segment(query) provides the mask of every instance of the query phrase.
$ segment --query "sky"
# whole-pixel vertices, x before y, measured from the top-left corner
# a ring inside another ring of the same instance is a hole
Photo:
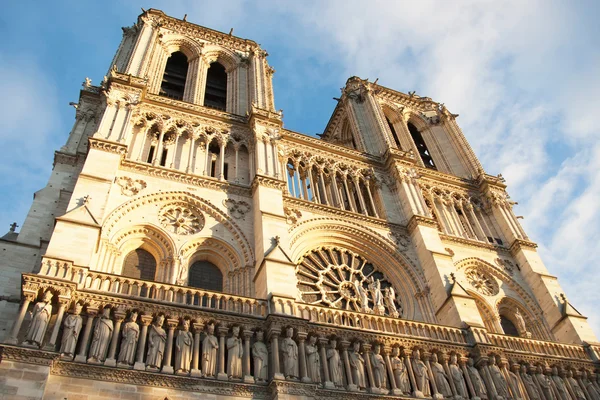
[[[519,204],[514,208],[531,240],[539,244],[539,251],[551,274],[556,275],[570,302],[588,318],[596,334],[600,335],[600,189],[600,125],[597,118],[600,101],[600,2],[583,0],[575,2],[549,0],[361,1],[241,1],[147,1],[114,2],[6,2],[0,15],[0,86],[0,144],[5,150],[0,160],[0,236],[14,220],[21,225],[31,204],[33,193],[45,186],[51,170],[54,151],[64,144],[74,121],[74,109],[67,104],[78,101],[80,85],[87,76],[97,85],[105,74],[121,39],[121,27],[133,25],[142,8],[159,8],[167,14],[218,30],[256,41],[269,52],[269,64],[275,68],[274,85],[276,108],[284,110],[284,127],[312,136],[323,131],[346,79],[355,75],[406,93],[412,91],[445,104],[451,112],[460,114],[457,121],[488,173],[504,175],[511,198]]]

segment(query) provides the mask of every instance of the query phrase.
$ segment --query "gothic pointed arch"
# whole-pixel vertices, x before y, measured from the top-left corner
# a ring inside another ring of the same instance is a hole
[[[208,45],[203,48],[202,55],[205,61],[209,64],[217,62],[223,66],[228,73],[239,66],[240,58],[235,52],[226,48],[212,45]]]
[[[402,137],[403,131],[401,124],[403,124],[402,112],[398,109],[392,105],[385,103],[380,106],[384,115],[385,121],[387,125],[389,137],[389,142],[395,145],[397,149],[407,151],[409,148],[403,148],[402,142],[404,138]]]
[[[493,305],[488,302],[485,298],[474,291],[468,289],[467,292],[475,301],[476,306],[479,313],[484,323],[485,328],[490,332],[495,333],[501,333],[501,329],[499,323],[499,318],[497,313]]]
[[[367,227],[352,227],[346,220],[329,218],[314,218],[295,225],[290,230],[290,256],[293,262],[300,264],[304,258],[315,249],[324,248],[336,248],[347,254],[356,254],[382,273],[387,281],[394,286],[403,308],[403,317],[407,319],[425,319],[427,314],[423,309],[423,304],[417,303],[416,294],[422,292],[426,285],[423,275],[408,258],[398,250],[396,244]]]
[[[535,339],[544,340],[550,339],[536,317],[521,300],[506,296],[498,300],[495,305],[498,315],[500,316],[504,333],[515,336],[526,337],[531,337]],[[515,330],[509,333],[505,325],[511,326]]]

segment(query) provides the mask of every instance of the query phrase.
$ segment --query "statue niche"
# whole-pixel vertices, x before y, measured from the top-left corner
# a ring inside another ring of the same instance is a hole
[[[311,251],[303,257],[296,269],[296,275],[298,279],[299,299],[305,303],[328,307],[398,317],[402,317],[402,303],[396,291],[386,277],[364,258],[347,250],[333,247],[328,247]]]

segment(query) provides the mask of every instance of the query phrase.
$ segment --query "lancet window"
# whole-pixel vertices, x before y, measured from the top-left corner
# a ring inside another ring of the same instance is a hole
[[[397,148],[401,150],[401,146],[400,142],[399,137],[392,123],[388,117],[386,115],[386,120]]]
[[[156,261],[153,255],[144,249],[138,248],[138,249],[131,251],[125,258],[123,265],[122,275],[128,277],[136,279],[148,280],[152,281],[155,279],[156,269]]]
[[[372,313],[397,317],[402,316],[402,303],[394,287],[375,266],[362,257],[348,250],[332,247],[315,249],[304,256],[296,269],[296,274],[298,281],[298,297],[305,303],[347,310]]]
[[[408,122],[407,126],[413,140],[416,146],[420,156],[426,168],[437,169],[430,152],[427,147],[422,135],[416,127],[412,123]]]
[[[183,99],[188,69],[188,61],[186,56],[181,52],[176,52],[171,55],[167,61],[159,94],[165,96],[179,100]]]
[[[286,164],[288,189],[288,193],[293,197],[358,213],[374,217],[379,217],[379,209],[375,200],[377,193],[373,181],[368,170],[363,173],[336,166],[330,167],[323,162],[310,164],[291,157]]]
[[[217,62],[213,62],[208,69],[207,73],[205,94],[204,101],[204,105],[207,107],[214,108],[222,110],[226,110],[227,100],[227,73],[224,66]]]
[[[223,290],[223,276],[218,267],[208,261],[195,261],[189,269],[188,286],[198,288],[222,292]]]

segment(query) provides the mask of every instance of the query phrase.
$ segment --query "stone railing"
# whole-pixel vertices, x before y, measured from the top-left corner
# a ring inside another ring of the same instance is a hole
[[[419,322],[384,316],[330,308],[299,303],[295,305],[295,315],[313,323],[338,326],[348,328],[394,335],[398,335],[431,339],[438,341],[451,342],[457,344],[465,344],[467,343],[464,331],[462,329]]]
[[[584,347],[580,345],[574,345],[552,342],[531,339],[497,334],[489,333],[487,335],[491,344],[498,346],[517,352],[541,354],[574,359],[590,359]]]
[[[166,283],[148,281],[110,274],[90,270],[86,267],[78,267],[67,261],[45,258],[39,274],[51,278],[57,278],[75,283],[78,290],[91,291],[120,295],[138,299],[144,299],[192,307],[244,314],[261,317],[266,316],[268,311],[267,301],[253,298],[189,287],[173,285]]]

